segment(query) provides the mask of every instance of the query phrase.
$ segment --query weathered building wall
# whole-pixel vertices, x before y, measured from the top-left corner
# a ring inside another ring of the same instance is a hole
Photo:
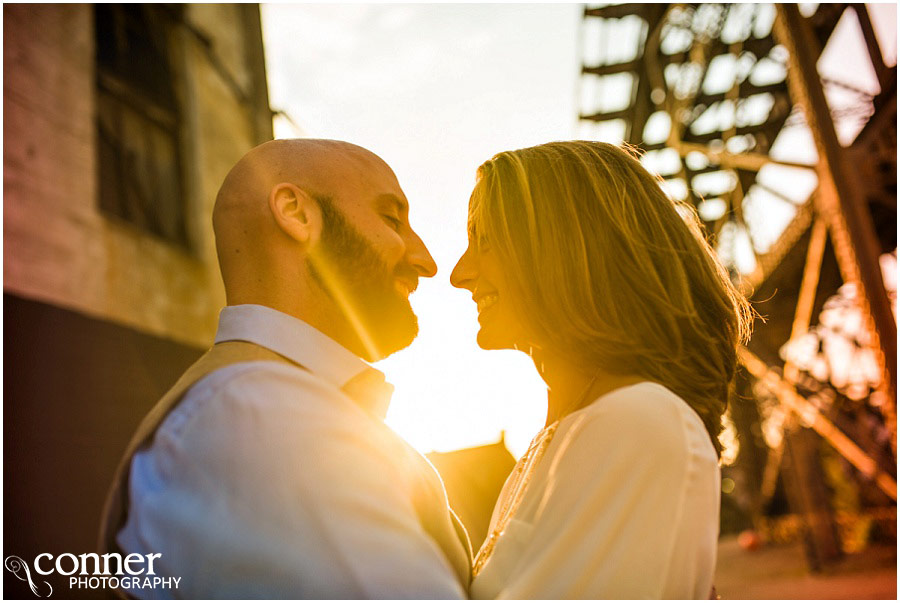
[[[218,273],[210,217],[216,191],[228,169],[249,148],[272,137],[265,85],[257,5],[187,5],[184,26],[179,28],[176,68],[183,120],[184,193],[191,250],[180,248],[99,211],[98,204],[93,8],[89,6],[4,5],[4,291],[73,310],[159,336],[202,347],[210,344],[224,295]]]
[[[101,192],[119,190],[100,183],[102,140],[98,128],[98,109],[104,97],[98,92],[99,52],[94,33],[96,5],[5,5],[4,10],[4,403],[4,556],[17,555],[30,562],[39,554],[82,554],[94,551],[103,501],[117,462],[140,419],[213,339],[218,312],[225,302],[216,259],[210,215],[215,195],[228,169],[255,144],[272,138],[258,5],[170,5],[162,9],[175,16],[170,33],[171,82],[178,107],[177,152],[182,159],[177,206],[184,209],[184,241],[167,239],[101,208]],[[59,575],[49,576],[56,598],[96,598],[104,592],[72,589]],[[8,573],[4,585],[4,598],[31,598],[29,586]],[[175,173],[165,155],[157,163]]]

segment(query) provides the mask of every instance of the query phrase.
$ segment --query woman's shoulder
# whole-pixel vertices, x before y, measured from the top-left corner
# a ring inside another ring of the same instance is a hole
[[[685,400],[661,384],[645,381],[608,392],[589,405],[566,418],[567,425],[559,425],[566,431],[571,430],[577,432],[577,437],[596,441],[613,439],[624,444],[631,441],[644,449],[656,449],[661,452],[687,449],[706,455],[715,453],[702,420]]]
[[[619,388],[602,395],[573,415],[583,414],[588,417],[609,416],[619,416],[623,418],[634,416],[651,423],[656,422],[654,418],[661,419],[683,414],[685,411],[693,413],[686,401],[666,387],[655,382],[643,381],[635,384]]]

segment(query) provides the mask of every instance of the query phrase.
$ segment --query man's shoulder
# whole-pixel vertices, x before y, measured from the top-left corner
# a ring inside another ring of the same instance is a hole
[[[250,393],[259,389],[265,390],[282,388],[301,389],[313,395],[327,396],[339,394],[339,388],[312,372],[299,365],[293,363],[264,359],[237,362],[212,371],[196,381],[186,392],[184,398],[211,397],[220,396],[235,390]]]
[[[211,398],[236,402],[256,402],[263,401],[270,405],[289,404],[305,400],[340,399],[344,397],[339,387],[320,376],[298,365],[274,360],[253,360],[236,363],[217,369],[195,382],[185,394],[183,399],[196,398]]]
[[[172,473],[191,472],[193,467],[205,467],[204,471],[214,473],[218,479],[248,481],[248,473],[260,472],[269,473],[271,467],[303,466],[303,474],[316,475],[325,470],[355,471],[354,465],[365,466],[376,472],[395,471],[405,472],[400,438],[385,425],[359,408],[333,384],[322,378],[294,366],[266,361],[255,361],[228,366],[209,374],[195,384],[157,429],[147,453],[158,465],[169,467]]]
[[[157,430],[170,436],[180,437],[196,431],[214,431],[223,433],[289,429],[297,433],[324,426],[358,420],[360,412],[336,385],[319,376],[296,365],[270,360],[255,360],[228,365],[211,372],[191,385]]]

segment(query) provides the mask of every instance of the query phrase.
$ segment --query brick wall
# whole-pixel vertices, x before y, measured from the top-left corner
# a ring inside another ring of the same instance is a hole
[[[250,147],[272,137],[256,5],[186,5],[185,23],[177,29],[179,87],[185,128],[182,152],[187,167],[184,190],[192,250],[184,250],[98,211],[97,193],[94,48],[92,6],[81,5],[4,5],[4,291],[66,308],[180,342],[204,347],[210,343],[224,295],[218,272],[210,218],[216,191],[228,169]]]

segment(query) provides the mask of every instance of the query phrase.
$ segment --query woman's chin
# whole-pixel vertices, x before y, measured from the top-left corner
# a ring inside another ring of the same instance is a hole
[[[496,349],[492,344],[490,336],[486,335],[483,328],[478,331],[476,337],[476,341],[478,346],[482,349],[487,350]]]
[[[476,338],[477,343],[480,348],[486,350],[493,350],[516,349],[516,346],[508,338],[499,336],[483,326],[478,332]]]

